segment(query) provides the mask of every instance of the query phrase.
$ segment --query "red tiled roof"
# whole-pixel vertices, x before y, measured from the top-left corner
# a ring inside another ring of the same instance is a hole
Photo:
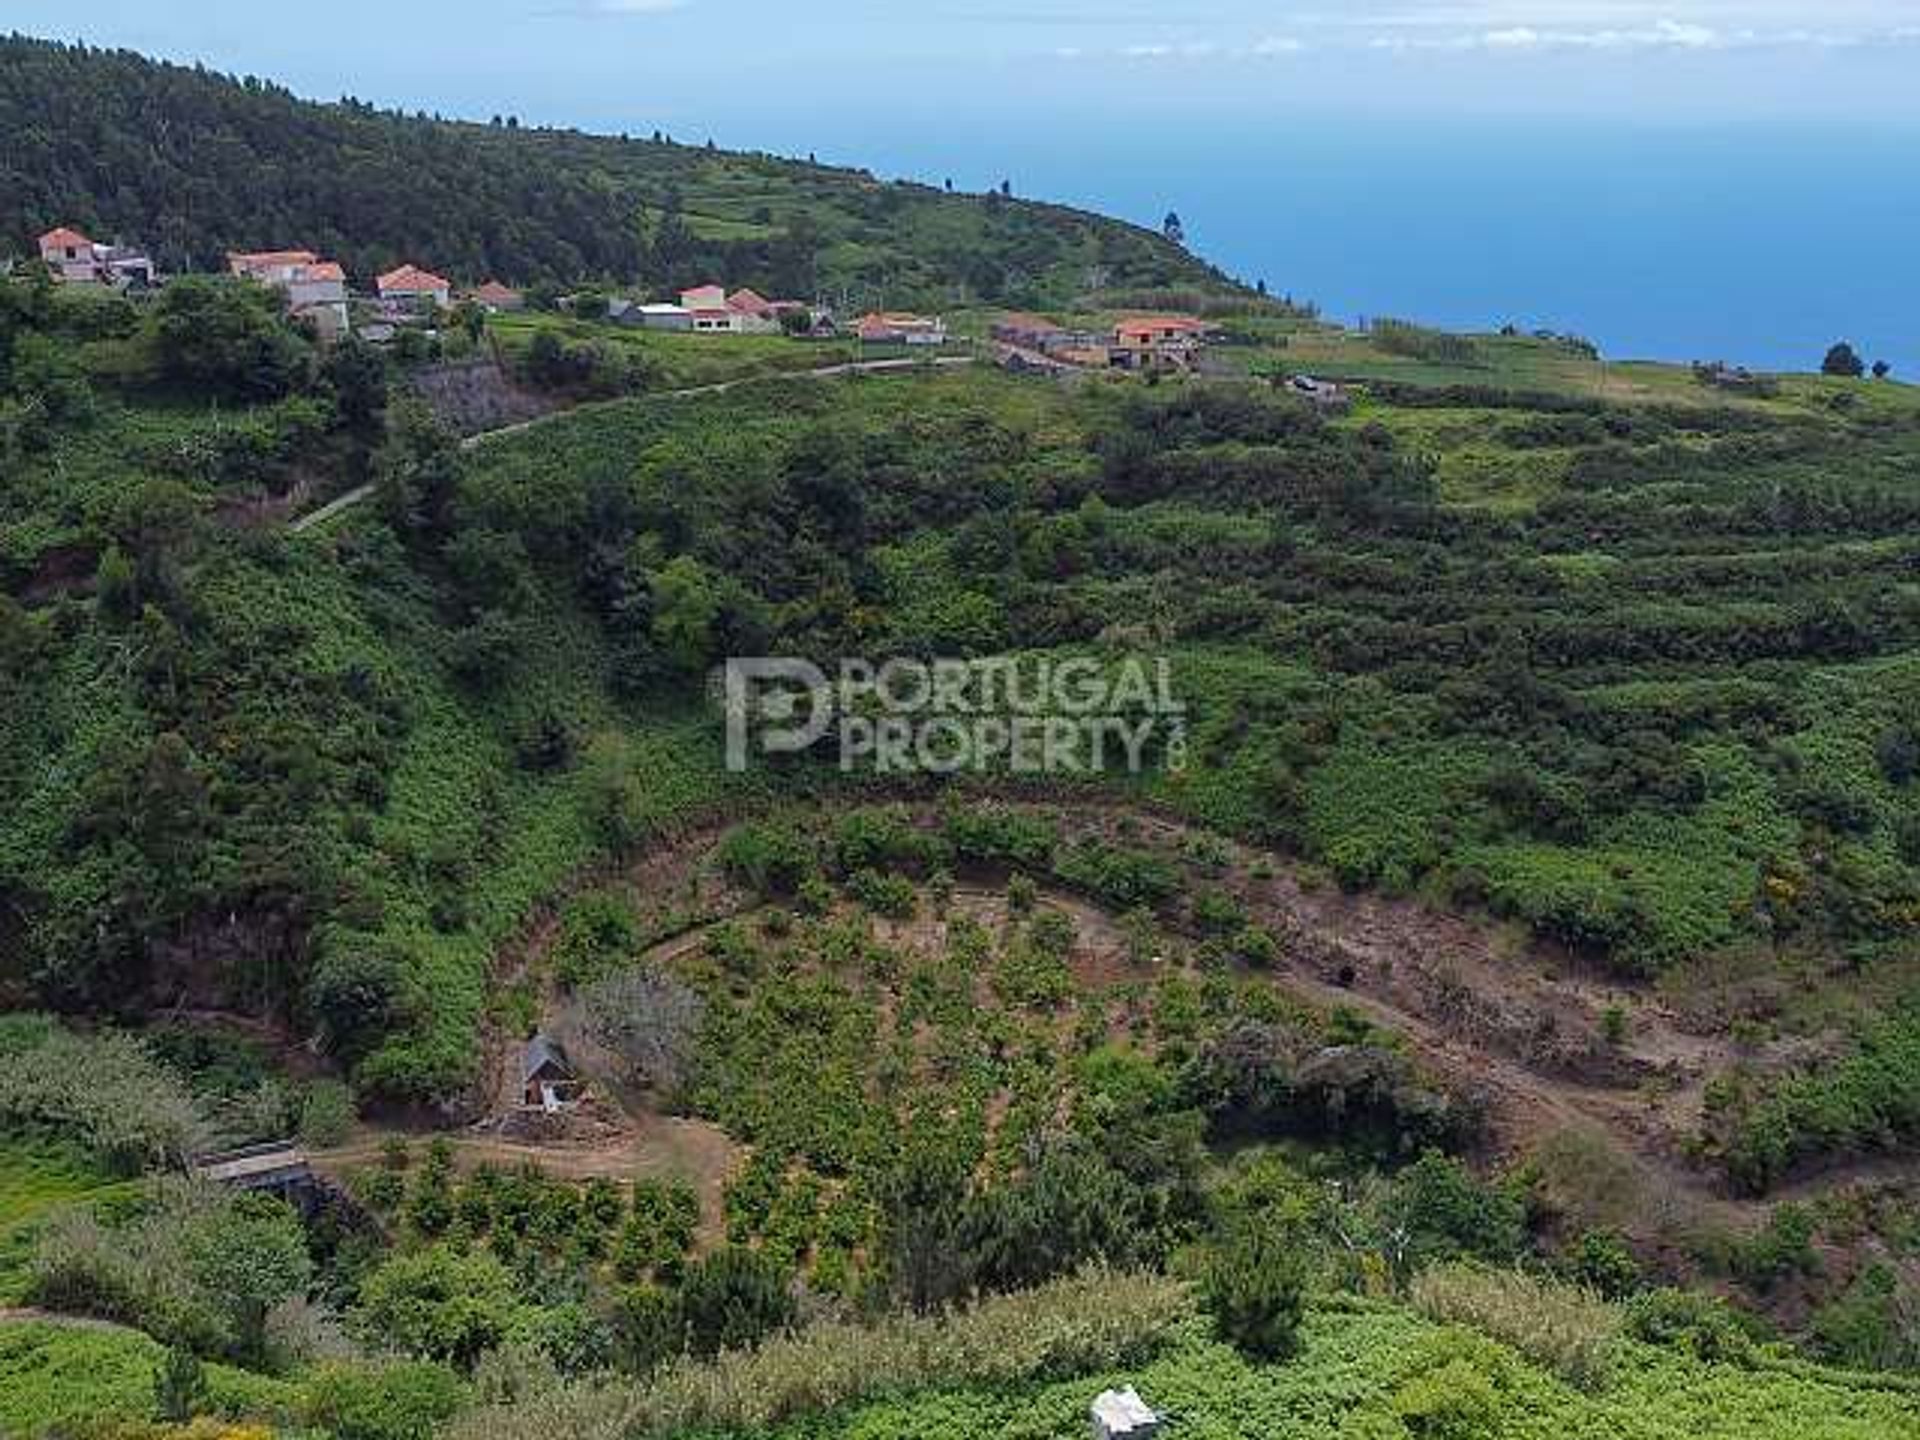
[[[262,269],[298,265],[313,265],[320,259],[314,252],[307,250],[282,250],[262,252],[229,252],[227,259],[231,268],[246,270]]]
[[[346,277],[343,267],[336,262],[327,261],[305,266],[297,279],[308,282],[333,281],[344,282]]]
[[[422,294],[452,289],[450,282],[439,276],[411,264],[407,264],[378,277],[376,284],[380,293]]]
[[[745,314],[762,315],[770,313],[772,308],[768,301],[749,288],[742,288],[726,298],[728,309]]]
[[[484,302],[491,301],[509,301],[521,299],[520,293],[500,282],[491,280],[477,287],[473,293],[473,298]]]
[[[685,289],[680,292],[681,303],[689,308],[720,308],[726,305],[726,294],[723,286],[708,284]],[[711,307],[703,303],[709,300],[713,302]]]
[[[53,248],[65,249],[74,248],[90,248],[94,244],[87,236],[69,227],[59,227],[41,236],[38,243],[42,249]]]
[[[1200,333],[1208,328],[1207,323],[1192,316],[1135,316],[1121,321],[1116,327],[1117,332],[1148,335],[1158,334]]]

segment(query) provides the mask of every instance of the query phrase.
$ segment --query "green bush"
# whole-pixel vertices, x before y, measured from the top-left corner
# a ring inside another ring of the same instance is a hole
[[[401,1362],[378,1366],[331,1365],[320,1369],[305,1384],[304,1421],[339,1440],[433,1440],[463,1407],[467,1391],[457,1376],[438,1365],[418,1362]]]
[[[302,1097],[298,1129],[301,1141],[308,1146],[330,1148],[342,1144],[350,1134],[356,1119],[356,1108],[350,1088],[343,1081],[319,1080],[308,1084]]]
[[[1221,1337],[1252,1358],[1268,1361],[1283,1360],[1295,1352],[1306,1303],[1308,1260],[1299,1236],[1267,1228],[1240,1226],[1209,1261],[1202,1288],[1202,1302]]]

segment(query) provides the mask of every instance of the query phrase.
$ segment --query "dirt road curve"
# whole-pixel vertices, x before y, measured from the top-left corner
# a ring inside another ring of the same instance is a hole
[[[917,370],[924,367],[953,368],[975,365],[973,356],[944,356],[927,359],[896,359],[846,363],[809,370],[751,376],[685,389],[629,396],[562,409],[525,421],[471,436],[459,442],[462,450],[471,452],[497,440],[530,431],[557,418],[600,407],[653,400],[680,401],[723,394],[745,387],[799,379],[822,380],[858,374],[871,375]],[[289,524],[291,534],[310,532],[365,501],[374,493],[373,485],[361,485]]]

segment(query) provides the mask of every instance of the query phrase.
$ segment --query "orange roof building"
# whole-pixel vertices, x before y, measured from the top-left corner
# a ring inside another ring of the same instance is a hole
[[[497,312],[522,309],[524,305],[524,296],[518,291],[496,280],[489,280],[475,289],[470,297],[474,302],[491,311]]]
[[[451,281],[409,263],[379,276],[376,281],[377,290],[382,299],[416,300],[429,299],[443,305],[449,302],[452,288]]]

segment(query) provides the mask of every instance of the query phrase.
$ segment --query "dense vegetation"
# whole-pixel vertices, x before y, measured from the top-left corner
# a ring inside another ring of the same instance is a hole
[[[654,139],[600,137],[522,125],[508,117],[487,125],[384,112],[352,99],[318,106],[256,79],[242,81],[120,53],[14,37],[0,40],[0,245],[26,249],[40,233],[62,223],[148,246],[167,271],[217,268],[226,249],[312,248],[340,259],[360,281],[402,262],[419,262],[469,285],[490,277],[517,283],[639,282],[656,290],[720,279],[782,296],[846,295],[850,303],[937,304],[968,296],[987,302],[1045,303],[1103,287],[1221,286],[1219,276],[1156,233],[1085,213],[991,194],[958,196],[915,184],[882,184],[864,172]]]
[[[140,302],[57,290],[27,271],[0,284],[0,1002],[0,1287],[0,1295],[100,1327],[0,1322],[0,1426],[274,1425],[355,1440],[461,1435],[1081,1433],[1093,1389],[1130,1379],[1200,1434],[1898,1436],[1920,1415],[1920,1234],[1904,1182],[1827,1189],[1821,1170],[1910,1155],[1919,1136],[1920,405],[1894,385],[1793,377],[1735,396],[1677,370],[1609,377],[1571,340],[1445,336],[1396,321],[1350,337],[1275,308],[1222,309],[1221,379],[1051,386],[979,370],[826,381],[778,376],[825,352],[777,337],[734,350],[546,314],[447,332],[443,346],[499,349],[552,399],[625,398],[463,448],[406,391],[416,354],[313,345],[251,288],[198,278]],[[53,195],[85,224],[144,225],[191,257],[227,242],[225,203],[373,264],[419,237],[360,220],[382,187],[445,154],[491,178],[420,204],[473,273],[669,279],[718,262],[779,289],[793,231],[819,222],[816,282],[858,281],[872,263],[991,295],[953,256],[1009,256],[1033,295],[1071,295],[1094,264],[1126,284],[1206,283],[1164,245],[1089,221],[676,147],[380,116],[117,57],[13,41],[0,77],[94,87],[289,156],[368,149],[341,192],[288,190],[234,145],[234,189],[173,230],[164,137],[152,188],[80,208],[55,147],[7,155],[29,208]],[[992,773],[941,786],[844,776],[825,752],[728,774],[708,674],[728,654],[981,656],[1164,656],[1186,713],[1185,768],[1034,786]],[[396,1127],[486,1114],[515,1046],[538,1028],[560,1036],[618,1116],[606,1147],[510,1148],[478,1132],[404,1139]],[[307,1214],[165,1174],[208,1147],[293,1135],[320,1151],[339,1186]],[[529,220],[531,198],[613,208],[578,228],[610,248],[565,252]],[[1352,413],[1322,414],[1267,381],[1310,366],[1359,384]],[[1513,1117],[1515,1076],[1593,1104]],[[1543,970],[1591,1009],[1541,1014],[1522,1003]],[[313,529],[285,522],[361,482],[370,498]],[[1365,945],[1335,952],[1313,917],[1355,915]],[[738,215],[750,173],[774,219]],[[728,394],[660,393],[753,373]],[[1596,1138],[1566,1116],[1626,1118]]]

